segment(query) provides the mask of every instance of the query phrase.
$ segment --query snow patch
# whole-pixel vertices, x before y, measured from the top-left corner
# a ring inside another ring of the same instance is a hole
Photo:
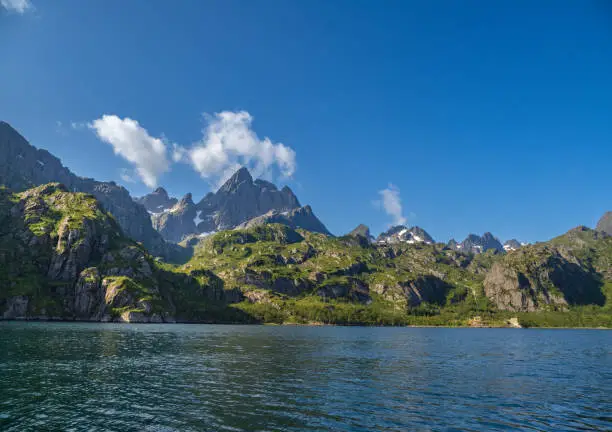
[[[196,216],[194,219],[194,223],[196,227],[202,222],[205,220],[200,217],[202,212],[203,211],[197,211]]]
[[[42,167],[46,166],[45,165],[45,163],[39,160],[35,161]]]
[[[199,238],[203,238],[211,235],[215,233],[216,233],[216,231],[213,231],[209,232],[204,232],[199,234],[198,236]]]

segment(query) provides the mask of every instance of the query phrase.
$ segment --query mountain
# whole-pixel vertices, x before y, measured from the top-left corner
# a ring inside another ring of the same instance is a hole
[[[411,244],[418,243],[433,244],[434,242],[433,238],[423,229],[417,226],[409,228],[402,225],[394,226],[385,232],[381,233],[376,240],[377,243],[406,243]]]
[[[155,213],[151,215],[154,227],[166,240],[179,243],[186,234],[196,233],[197,229],[196,226],[198,222],[196,209],[190,193],[187,193],[184,197],[168,210],[159,213]]]
[[[507,252],[517,250],[521,247],[521,243],[519,242],[515,239],[511,239],[506,241],[503,245],[503,249]]]
[[[60,160],[45,150],[35,148],[22,136],[7,123],[0,121],[0,184],[5,186],[14,191],[21,191],[47,183],[56,182],[63,184],[70,190],[92,194],[108,212],[112,213],[125,233],[134,240],[141,242],[152,254],[170,259],[179,252],[175,246],[167,244],[161,236],[153,227],[148,212],[142,205],[135,202],[126,189],[113,182],[101,182],[88,178],[76,176],[67,168],[63,166]]]
[[[157,213],[161,213],[171,208],[179,202],[176,198],[170,198],[167,192],[164,188],[160,187],[154,191],[142,197],[134,199],[136,202],[143,205],[149,213],[153,214]]]
[[[285,225],[294,229],[300,228],[308,231],[320,233],[327,235],[332,235],[320,220],[314,214],[311,207],[307,206],[297,208],[287,211],[281,212],[273,210],[261,216],[256,217],[244,223],[237,226],[237,228],[248,228],[264,224],[277,223]]]
[[[601,217],[597,224],[596,229],[596,230],[604,232],[610,235],[612,235],[612,211],[608,211]]]
[[[277,223],[266,223],[214,233],[192,244],[194,255],[183,265],[159,263],[139,244],[124,236],[117,222],[91,194],[70,192],[57,182],[18,192],[0,188],[0,319],[44,319],[147,322],[270,322],[358,324],[507,325],[509,310],[518,317],[513,325],[612,326],[612,235],[580,226],[550,241],[524,246],[510,254],[472,254],[421,241],[418,248],[406,242],[370,243],[361,234],[367,234],[367,227],[360,227],[355,234],[338,238]],[[172,208],[193,212],[195,205],[188,194]],[[390,230],[389,236],[398,235],[403,229]],[[425,235],[415,229],[412,236]]]
[[[612,288],[612,237],[602,232],[598,232],[585,227],[578,227],[550,241],[522,247],[515,252],[503,255],[501,259],[493,264],[484,281],[485,294],[496,307],[502,310],[530,312],[540,310],[566,310],[572,305],[596,305],[603,306],[606,302],[606,295],[602,289],[606,286]]]
[[[301,207],[300,203],[290,188],[286,186],[279,190],[274,184],[260,179],[254,180],[246,167],[242,167],[233,174],[219,189],[216,193],[208,193],[199,203],[192,203],[190,193],[188,201],[184,199],[165,211],[152,214],[153,224],[166,240],[178,242],[189,236],[202,235],[229,229],[249,227],[266,223],[280,223],[295,228],[300,228],[331,235],[323,223],[315,216],[310,206]]]
[[[57,183],[40,186],[18,194],[0,188],[0,317],[6,319],[27,316],[46,318],[95,320],[109,321],[122,316],[125,321],[163,321],[170,316],[154,307],[158,301],[163,303],[152,275],[152,260],[139,245],[123,236],[117,222],[105,212],[92,195],[68,192],[66,186]]]
[[[453,249],[468,253],[474,253],[476,254],[484,252],[491,249],[500,252],[504,252],[504,247],[498,239],[488,232],[480,236],[473,234],[468,235],[464,241],[460,243],[456,243],[456,241],[452,240],[453,244],[449,241],[448,247],[452,247]]]

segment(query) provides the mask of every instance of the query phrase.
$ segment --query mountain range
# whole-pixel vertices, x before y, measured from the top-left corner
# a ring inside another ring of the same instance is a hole
[[[135,200],[121,185],[76,176],[49,152],[33,147],[7,123],[0,124],[0,318],[149,322],[272,322],[356,324],[517,325],[612,326],[612,212],[605,213],[595,229],[579,226],[549,241],[528,245],[511,239],[503,244],[493,234],[469,235],[461,242],[438,243],[421,227],[394,226],[374,238],[366,225],[360,225],[345,236],[333,237],[308,205],[302,206],[291,189],[258,179],[254,180],[246,168],[239,169],[220,189],[195,203],[190,193],[179,199],[170,197],[163,187]]]

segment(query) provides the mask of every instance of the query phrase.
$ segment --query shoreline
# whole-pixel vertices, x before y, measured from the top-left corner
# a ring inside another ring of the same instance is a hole
[[[29,318],[16,318],[6,319],[0,318],[0,324],[5,323],[17,322],[54,323],[74,323],[107,324],[114,324],[127,325],[134,324],[157,325],[171,325],[175,324],[186,325],[222,325],[227,326],[231,325],[242,326],[268,326],[289,327],[293,326],[298,327],[350,327],[373,328],[430,328],[453,329],[504,329],[527,330],[531,329],[564,330],[612,330],[612,327],[573,327],[561,326],[557,327],[547,326],[532,326],[528,327],[522,326],[492,326],[482,325],[478,326],[460,325],[384,325],[344,324],[332,324],[316,322],[310,323],[259,323],[229,322],[182,321],[162,322],[132,321],[133,322],[120,321],[69,320],[49,318],[45,319]]]

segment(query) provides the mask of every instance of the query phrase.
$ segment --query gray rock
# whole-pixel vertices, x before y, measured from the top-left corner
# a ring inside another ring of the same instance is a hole
[[[407,243],[411,244],[418,243],[432,244],[434,241],[432,237],[423,229],[417,226],[409,228],[402,225],[392,227],[388,230],[380,234],[376,240],[377,243],[393,244],[394,243]]]
[[[180,252],[175,246],[166,244],[162,237],[153,227],[148,213],[144,206],[134,201],[127,190],[113,182],[99,182],[92,179],[76,176],[67,168],[63,166],[60,160],[45,150],[39,149],[29,144],[27,140],[7,123],[0,120],[0,183],[13,190],[20,191],[39,185],[55,182],[63,184],[71,191],[83,192],[94,195],[106,210],[113,214],[126,235],[137,241],[142,242],[152,254],[171,259]]]
[[[4,319],[23,319],[27,318],[28,312],[29,298],[26,296],[15,296],[6,299],[6,303],[4,307],[4,311],[2,317]]]
[[[154,191],[142,197],[134,199],[136,202],[143,205],[149,213],[161,213],[165,211],[170,209],[177,204],[178,200],[175,198],[170,198],[167,192],[164,188],[160,187]]]
[[[460,243],[456,243],[454,240],[450,240],[454,243],[449,242],[448,247],[451,247],[455,250],[467,253],[472,253],[476,254],[485,252],[492,249],[498,252],[504,252],[504,248],[500,241],[489,232],[487,232],[481,236],[473,234],[468,235],[464,241]]]
[[[254,218],[244,223],[237,226],[236,228],[248,228],[264,224],[275,223],[286,225],[294,229],[302,228],[308,231],[321,233],[327,235],[332,235],[323,224],[314,214],[311,207],[307,206],[297,208],[283,212],[273,210],[263,215]]]

